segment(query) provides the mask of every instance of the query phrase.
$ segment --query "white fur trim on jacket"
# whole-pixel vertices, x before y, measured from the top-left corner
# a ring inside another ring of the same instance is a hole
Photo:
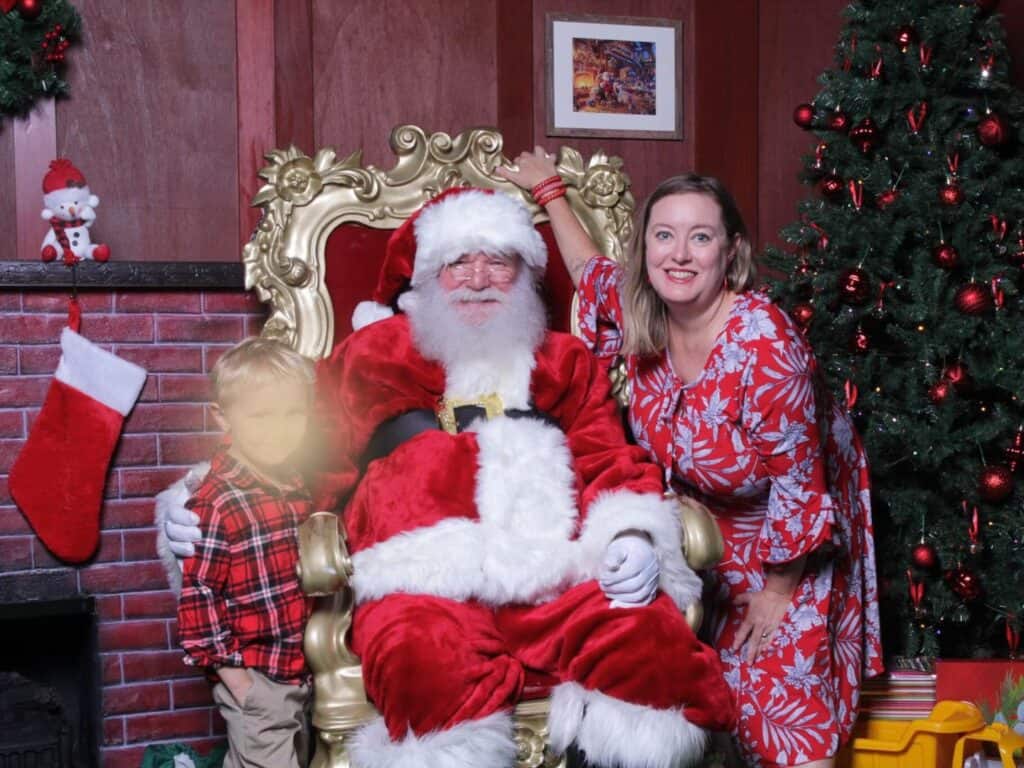
[[[477,251],[506,254],[518,253],[526,264],[537,271],[543,271],[547,261],[547,249],[542,237],[534,227],[531,214],[522,202],[502,192],[490,193],[477,190],[469,190],[432,204],[424,208],[414,224],[416,247],[413,272],[411,282],[414,287],[420,285],[424,279],[435,276],[442,267],[463,255]]]
[[[124,416],[131,411],[145,382],[147,374],[143,368],[105,350],[68,328],[63,328],[60,341],[62,354],[55,373],[56,379],[80,391]]]
[[[351,323],[354,331],[359,330],[378,321],[386,319],[394,315],[394,311],[389,307],[374,301],[364,301],[357,304],[352,314]]]
[[[183,508],[192,493],[208,472],[210,466],[208,462],[201,462],[193,467],[180,479],[155,496],[154,524],[157,530],[156,543],[157,552],[166,573],[169,586],[176,596],[180,596],[182,585],[182,564],[170,549],[166,529],[166,523],[172,516],[172,511]]]
[[[497,418],[477,425],[478,468],[475,498],[479,519],[452,518],[395,536],[353,555],[354,573],[352,583],[358,603],[396,592],[427,594],[459,600],[475,598],[496,606],[514,602],[537,603],[547,601],[581,579],[580,546],[571,540],[576,524],[574,474],[565,436],[557,428],[535,419]]]
[[[549,727],[552,749],[563,752],[573,741],[585,752],[589,763],[627,768],[675,768],[693,763],[703,754],[708,736],[705,731],[687,720],[679,708],[660,709],[629,703],[596,691],[587,690],[575,682],[556,686],[552,693]]]
[[[512,720],[509,714],[499,712],[479,720],[460,723],[442,731],[434,732],[418,737],[410,732],[399,742],[391,742],[383,718],[377,718],[359,730],[353,738],[350,752],[354,768],[477,768],[482,765],[504,768],[513,766],[517,751],[513,736]]]
[[[700,598],[702,590],[702,581],[685,562],[682,551],[682,528],[675,502],[654,494],[641,494],[629,491],[613,491],[602,494],[590,505],[580,538],[584,551],[584,562],[599,564],[609,543],[622,531],[635,529],[645,532],[651,537],[660,567],[659,587],[670,596],[681,611]]]

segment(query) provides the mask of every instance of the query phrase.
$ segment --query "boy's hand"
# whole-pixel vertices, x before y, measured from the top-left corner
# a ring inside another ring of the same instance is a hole
[[[229,690],[240,707],[243,704],[247,695],[253,684],[253,678],[248,669],[240,667],[221,667],[217,669],[218,676]]]

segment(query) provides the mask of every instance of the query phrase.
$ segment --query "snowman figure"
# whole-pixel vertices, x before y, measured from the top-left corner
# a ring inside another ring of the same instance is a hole
[[[41,251],[42,261],[51,262],[60,254],[65,264],[71,266],[83,259],[92,259],[102,262],[108,261],[110,250],[106,244],[92,244],[89,231],[96,218],[95,208],[99,203],[99,198],[91,193],[84,176],[69,160],[61,158],[53,161],[43,179],[44,207],[41,217],[50,223],[50,230],[44,238]]]

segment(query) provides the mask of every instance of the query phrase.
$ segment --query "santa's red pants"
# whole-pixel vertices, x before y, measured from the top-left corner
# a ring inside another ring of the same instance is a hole
[[[520,699],[527,671],[549,676],[556,683],[572,682],[629,703],[661,709],[681,708],[688,722],[708,730],[729,727],[734,707],[715,651],[699,642],[674,603],[662,593],[647,607],[613,609],[595,581],[576,586],[553,601],[542,605],[493,608],[476,602],[463,602],[423,595],[397,594],[361,605],[355,612],[352,637],[354,651],[361,657],[366,691],[383,715],[391,740],[400,741],[411,731],[418,736],[509,709]]]

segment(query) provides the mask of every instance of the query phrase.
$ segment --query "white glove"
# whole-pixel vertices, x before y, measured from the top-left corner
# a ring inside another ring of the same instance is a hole
[[[158,522],[162,521],[168,549],[176,558],[192,557],[195,553],[194,542],[201,538],[202,534],[198,526],[199,516],[186,508],[185,504],[206,473],[206,465],[200,465],[189,471],[184,478],[157,496],[157,512]]]
[[[650,542],[643,536],[635,534],[625,534],[613,540],[607,547],[598,578],[599,584],[606,597],[610,599],[612,607],[625,607],[648,605],[656,595],[660,573],[660,566],[654,549]]]

